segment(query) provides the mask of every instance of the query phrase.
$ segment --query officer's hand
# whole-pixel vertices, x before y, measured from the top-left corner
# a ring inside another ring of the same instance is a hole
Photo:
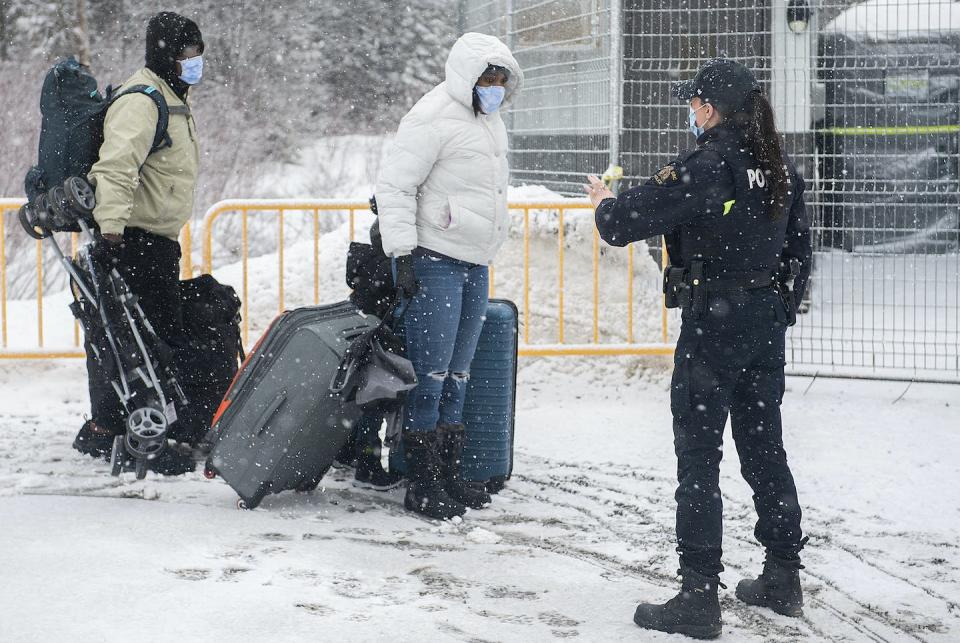
[[[594,208],[597,208],[604,199],[611,198],[616,198],[612,191],[606,185],[602,180],[595,175],[587,175],[589,184],[583,186],[584,191],[588,194],[590,200]]]
[[[416,295],[419,290],[419,285],[416,279],[414,268],[412,255],[405,255],[396,258],[396,287],[402,291],[403,296],[409,299]]]

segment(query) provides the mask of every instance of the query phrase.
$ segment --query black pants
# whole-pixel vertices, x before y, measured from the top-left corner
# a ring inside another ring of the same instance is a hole
[[[731,419],[733,438],[740,458],[742,475],[751,487],[758,518],[754,535],[771,553],[794,560],[802,547],[801,514],[796,489],[783,446],[780,407],[784,391],[785,325],[776,315],[783,312],[780,298],[771,288],[709,297],[708,309],[699,320],[685,314],[677,346],[671,396],[676,453],[678,459],[677,538],[681,564],[707,576],[722,572],[722,503],[719,486],[719,466],[722,456],[723,433],[728,414]]]
[[[124,234],[124,240],[119,252],[118,269],[132,292],[139,297],[139,304],[159,337],[174,349],[184,343],[183,313],[179,290],[179,261],[182,253],[178,242],[135,228],[128,228]],[[126,415],[122,405],[110,382],[114,375],[103,372],[93,358],[90,343],[85,343],[92,420],[101,428],[115,434],[124,433],[126,426]]]

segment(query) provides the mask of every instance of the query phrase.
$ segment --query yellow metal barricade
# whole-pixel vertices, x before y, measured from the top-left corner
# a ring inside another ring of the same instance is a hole
[[[670,355],[674,351],[669,339],[667,310],[662,309],[660,336],[645,342],[636,341],[634,310],[635,299],[634,284],[635,252],[631,246],[626,249],[626,280],[625,343],[603,343],[600,323],[601,303],[600,257],[603,251],[599,235],[594,228],[592,244],[592,325],[589,342],[567,342],[566,296],[569,279],[565,269],[568,215],[589,216],[593,209],[588,202],[579,200],[510,203],[510,213],[522,217],[522,269],[520,299],[521,319],[520,354],[524,356],[589,356]],[[367,202],[326,199],[308,200],[275,200],[223,200],[210,208],[204,217],[201,240],[202,258],[200,269],[207,274],[213,270],[214,238],[218,221],[225,215],[240,216],[240,295],[243,306],[243,337],[245,345],[250,343],[249,217],[253,215],[275,215],[277,220],[277,265],[276,290],[277,310],[282,312],[287,302],[284,273],[288,240],[283,234],[288,215],[302,215],[312,218],[313,264],[313,303],[320,302],[320,215],[346,214],[350,239],[354,238],[357,214],[369,210]],[[556,341],[551,343],[531,343],[531,217],[534,212],[555,214],[557,223],[556,268]],[[82,357],[80,331],[75,325],[73,347],[52,349],[44,347],[43,296],[42,288],[44,265],[42,247],[37,241],[37,339],[34,347],[11,349],[8,342],[6,226],[0,225],[0,302],[2,317],[2,343],[0,358]],[[192,256],[193,236],[188,225],[181,238],[183,253],[181,271],[183,279],[194,275],[195,265]],[[24,201],[16,199],[0,200],[0,224],[7,222]],[[490,296],[496,293],[496,278],[502,274],[490,267]],[[573,303],[580,312],[589,310],[578,301]],[[76,251],[77,235],[73,235],[71,248]],[[587,276],[578,274],[578,280]]]
[[[277,283],[278,301],[278,312],[285,309],[285,290],[284,273],[285,261],[284,232],[285,214],[291,212],[311,214],[313,219],[313,297],[315,305],[320,300],[319,285],[319,217],[321,213],[348,213],[350,241],[354,240],[356,213],[369,210],[369,202],[349,201],[329,199],[307,200],[279,200],[227,200],[217,203],[208,210],[204,218],[203,257],[203,272],[210,273],[213,269],[213,239],[214,225],[221,216],[228,213],[241,216],[241,258],[242,280],[240,297],[242,304],[242,337],[245,345],[249,343],[249,252],[248,221],[250,214],[276,214],[278,221]]]
[[[510,203],[509,209],[523,216],[523,239],[522,336],[520,354],[524,356],[565,356],[672,355],[674,346],[668,342],[668,318],[665,308],[662,313],[660,337],[655,341],[641,343],[634,340],[634,310],[633,249],[627,249],[627,343],[601,343],[599,319],[600,307],[600,238],[595,229],[593,235],[593,260],[592,343],[566,343],[565,296],[565,224],[568,211],[587,214],[594,209],[588,202],[577,200],[562,201]],[[321,212],[328,214],[348,213],[350,240],[354,238],[357,213],[369,210],[366,202],[327,200],[233,200],[218,203],[208,211],[204,221],[203,256],[203,271],[212,271],[213,241],[216,221],[227,213],[241,218],[241,299],[243,303],[243,339],[249,344],[249,255],[248,218],[254,214],[276,215],[278,219],[278,264],[277,291],[278,310],[283,310],[285,301],[284,286],[284,255],[283,234],[284,214],[289,212],[312,213],[314,220],[314,303],[319,302],[318,282],[319,231],[318,218]],[[557,342],[548,344],[530,344],[531,315],[530,286],[530,216],[533,211],[557,212],[558,221]],[[496,269],[490,266],[490,296],[496,293]]]

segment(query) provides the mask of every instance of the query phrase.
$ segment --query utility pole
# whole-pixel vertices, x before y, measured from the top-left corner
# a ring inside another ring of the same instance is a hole
[[[76,0],[76,25],[72,31],[75,39],[75,46],[79,63],[89,68],[91,64],[91,59],[90,44],[87,26],[86,13],[86,0]]]
[[[0,61],[4,61],[7,60],[8,52],[8,45],[7,26],[9,7],[9,0],[0,0]]]

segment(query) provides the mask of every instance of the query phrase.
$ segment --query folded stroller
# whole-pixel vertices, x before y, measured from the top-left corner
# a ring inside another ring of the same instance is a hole
[[[117,476],[123,471],[135,471],[139,480],[146,475],[148,461],[159,456],[167,445],[167,433],[177,420],[176,404],[187,405],[187,400],[177,380],[173,351],[159,338],[117,269],[95,260],[93,250],[96,243],[105,243],[94,231],[93,211],[96,201],[91,187],[83,178],[71,177],[37,196],[19,210],[19,222],[31,237],[44,240],[54,248],[60,263],[69,275],[74,302],[69,306],[82,328],[101,373],[107,375],[127,414],[125,434],[116,436],[111,457],[112,473]],[[81,232],[87,241],[72,260],[66,256],[54,236],[55,232]]]

